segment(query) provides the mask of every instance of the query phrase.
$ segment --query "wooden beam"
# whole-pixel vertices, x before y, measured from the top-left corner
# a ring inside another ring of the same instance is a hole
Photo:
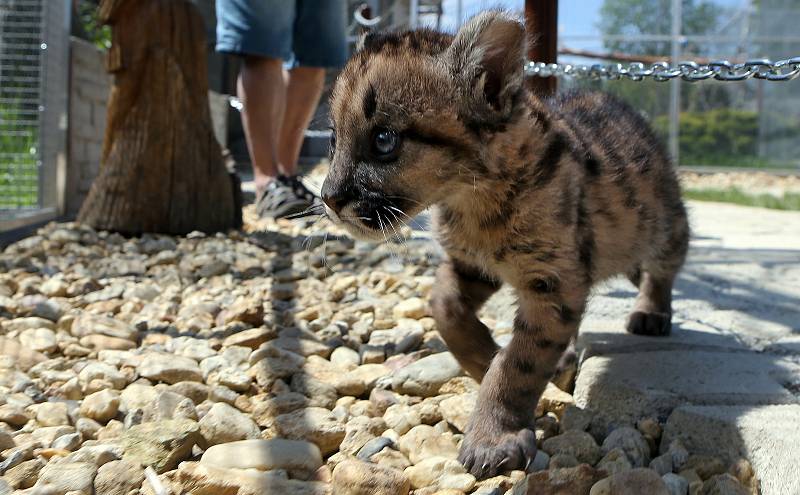
[[[538,62],[555,63],[557,59],[557,48],[558,0],[525,0],[525,19],[529,40],[527,59]],[[543,78],[535,76],[527,79],[529,88],[539,95],[546,96],[555,94],[558,80],[554,77]]]

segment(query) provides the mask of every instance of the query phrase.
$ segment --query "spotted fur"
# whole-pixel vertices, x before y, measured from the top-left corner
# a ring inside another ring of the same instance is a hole
[[[664,149],[642,117],[622,102],[600,92],[570,92],[546,101],[531,94],[524,87],[522,69],[525,40],[523,25],[502,12],[486,12],[475,17],[454,36],[424,30],[368,36],[337,80],[331,102],[337,145],[322,193],[330,215],[357,236],[379,240],[395,225],[432,206],[436,234],[448,257],[438,271],[431,305],[438,329],[465,371],[482,382],[476,409],[468,426],[459,459],[479,478],[509,469],[526,468],[535,452],[535,438],[531,430],[536,403],[577,331],[592,285],[616,274],[628,275],[640,291],[627,327],[632,333],[660,335],[670,332],[672,282],[686,255],[689,230],[676,176]],[[475,312],[504,283],[515,289],[519,302],[511,343],[501,350]],[[374,153],[374,137],[384,130],[398,137],[399,149],[389,157]]]

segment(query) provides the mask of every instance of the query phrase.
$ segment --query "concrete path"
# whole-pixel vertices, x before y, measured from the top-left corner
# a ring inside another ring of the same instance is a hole
[[[636,292],[627,280],[614,280],[599,288],[591,301],[579,338],[581,364],[574,395],[578,405],[596,411],[600,423],[594,427],[608,428],[652,415],[667,423],[661,449],[679,437],[692,452],[714,454],[730,461],[743,456],[752,462],[761,481],[764,495],[800,493],[800,304],[800,214],[724,204],[694,202],[689,205],[693,231],[690,256],[675,288],[673,335],[664,339],[627,335],[622,329]],[[504,327],[513,316],[513,296],[505,290],[490,302],[485,313]]]

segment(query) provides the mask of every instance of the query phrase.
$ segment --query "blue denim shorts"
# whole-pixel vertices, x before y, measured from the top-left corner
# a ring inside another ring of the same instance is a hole
[[[216,0],[217,30],[216,50],[220,52],[247,55],[253,55],[280,59],[292,66],[327,67],[341,67],[347,60],[346,31],[346,2],[342,0]]]

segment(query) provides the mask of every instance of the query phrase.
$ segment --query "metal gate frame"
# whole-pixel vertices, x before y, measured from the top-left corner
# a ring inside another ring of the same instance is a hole
[[[41,9],[41,38],[38,42],[41,51],[39,79],[38,160],[37,166],[38,182],[38,199],[36,207],[0,210],[0,233],[5,233],[9,231],[53,220],[64,212],[67,156],[67,137],[69,85],[69,44],[71,13],[71,0],[40,0]],[[25,0],[9,1],[9,6],[19,3],[33,3]]]

